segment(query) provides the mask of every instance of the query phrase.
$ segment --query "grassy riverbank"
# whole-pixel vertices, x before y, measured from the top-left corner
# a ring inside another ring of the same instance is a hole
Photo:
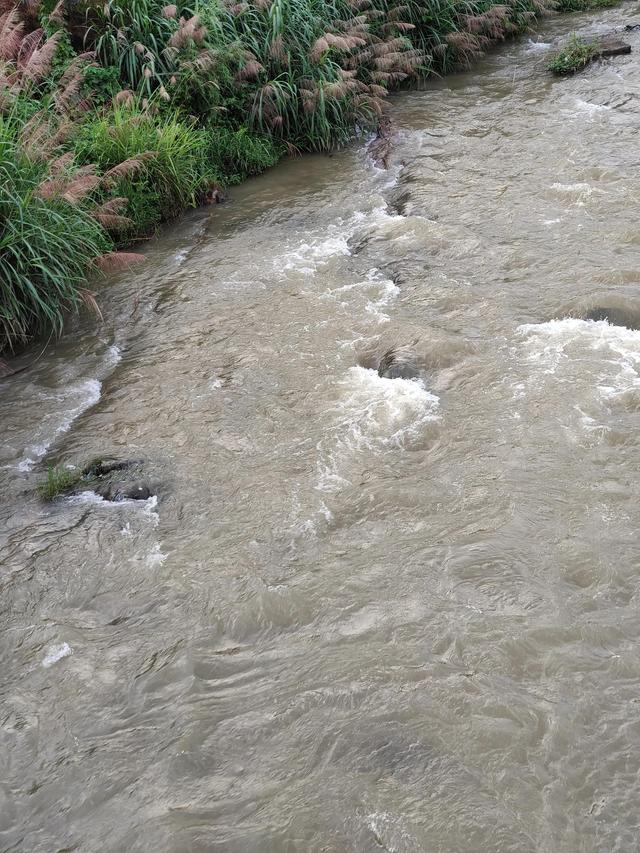
[[[166,5],[150,0],[62,0],[53,6],[54,0],[0,0],[0,350],[9,349],[38,334],[60,331],[65,315],[84,306],[97,311],[98,272],[137,262],[137,255],[124,249],[185,209],[214,197],[218,187],[234,184],[275,164],[281,157],[309,150],[327,150],[377,126],[390,90],[429,73],[444,73],[475,58],[494,43],[519,32],[551,6],[550,0],[512,0],[497,5],[489,0],[305,0],[204,0],[196,5]],[[559,0],[566,9],[598,0]]]

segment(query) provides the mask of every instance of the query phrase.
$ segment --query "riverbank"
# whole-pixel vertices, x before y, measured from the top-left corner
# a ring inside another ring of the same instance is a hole
[[[442,74],[473,60],[493,44],[525,30],[533,18],[552,10],[549,0],[514,0],[506,5],[479,0],[453,5],[394,0],[341,0],[334,2],[255,0],[251,3],[207,2],[195,14],[185,7],[150,2],[97,6],[60,3],[0,3],[0,172],[4,186],[0,202],[0,352],[10,350],[35,336],[60,333],[65,316],[84,307],[99,313],[99,271],[130,265],[141,260],[130,246],[187,208],[218,200],[222,187],[235,184],[276,164],[282,157],[312,150],[328,150],[378,126],[389,91],[430,74]],[[607,5],[593,0],[560,0],[562,10]]]

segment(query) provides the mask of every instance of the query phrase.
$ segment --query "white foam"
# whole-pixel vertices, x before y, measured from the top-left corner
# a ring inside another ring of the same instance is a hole
[[[309,275],[313,275],[319,267],[336,257],[352,255],[348,241],[363,229],[363,234],[368,233],[369,229],[377,230],[384,226],[406,221],[403,216],[388,213],[386,202],[381,202],[369,210],[357,210],[345,219],[340,219],[323,233],[317,236],[311,231],[299,243],[284,254],[274,259],[273,264],[276,270],[291,270]],[[406,235],[399,235],[404,239]]]
[[[122,353],[121,348],[117,344],[113,344],[107,348],[106,364],[104,365],[108,368],[111,368],[118,364],[122,359]]]
[[[403,817],[386,812],[374,812],[366,815],[366,824],[374,836],[377,845],[389,853],[418,853],[422,848],[409,830]]]
[[[387,203],[384,202],[371,209],[365,217],[363,217],[361,224],[368,226],[375,231],[382,231],[384,236],[388,236],[392,239],[407,239],[409,235],[405,233],[406,226],[410,218],[397,213],[390,213]],[[414,219],[419,219],[422,217],[410,217]],[[398,228],[400,228],[400,232],[398,234]]]
[[[42,662],[43,667],[48,668],[62,659],[72,654],[72,648],[66,642],[56,646],[51,646]]]
[[[425,425],[438,418],[439,398],[428,391],[421,380],[393,379],[378,376],[376,371],[357,366],[351,368],[337,386],[338,400],[331,411],[334,421],[329,437],[322,442],[317,481],[318,488],[325,491],[335,491],[349,482],[343,473],[344,466],[353,455],[363,451],[376,453],[395,448],[404,448],[422,435]]]
[[[590,116],[592,116],[599,112],[608,111],[612,108],[608,106],[594,103],[586,101],[580,98],[575,98],[575,107],[579,112],[583,112]]]
[[[585,182],[579,182],[571,184],[567,184],[558,182],[551,184],[551,188],[559,192],[572,193],[578,193],[591,195],[593,191],[593,187],[589,184]]]
[[[331,233],[317,240],[303,241],[284,255],[274,259],[274,267],[278,269],[291,270],[312,275],[320,265],[329,261],[332,257],[341,256],[347,256],[351,254],[348,244],[348,237],[343,233],[343,229],[335,228],[335,233]]]
[[[599,321],[566,318],[539,324],[528,324],[518,327],[517,332],[524,340],[529,361],[538,363],[545,373],[554,374],[566,361],[577,361],[581,365],[583,376],[595,386],[603,397],[611,397],[628,390],[640,388],[640,331],[612,325],[605,320]],[[588,361],[592,361],[591,370],[583,370]]]
[[[351,367],[346,378],[338,384],[344,394],[335,409],[348,436],[352,439],[354,447],[370,446],[372,442],[379,442],[386,446],[391,445],[401,446],[408,437],[420,431],[420,427],[428,420],[432,420],[439,403],[439,398],[428,391],[421,380],[393,379],[379,376],[376,371],[359,366]]]
[[[366,312],[373,315],[379,324],[388,322],[390,318],[383,310],[400,294],[400,288],[391,280],[377,277],[381,274],[375,267],[367,273],[366,279],[329,290],[320,297],[338,299],[345,307],[349,304],[343,297],[352,294],[364,294],[367,299],[364,307]]]
[[[94,492],[89,490],[86,490],[81,492],[71,495],[66,499],[68,503],[73,505],[89,503],[98,504],[110,504],[111,502],[107,501],[99,495]]]
[[[151,550],[148,554],[146,559],[147,563],[150,567],[161,566],[166,560],[168,555],[162,552],[159,543],[155,543],[155,544]]]
[[[586,182],[578,182],[571,184],[556,182],[551,185],[551,189],[561,194],[574,197],[573,205],[583,207],[587,199],[593,194],[595,190],[593,186]]]
[[[159,514],[157,511],[158,500],[157,495],[152,495],[144,502],[145,506],[143,512],[143,514],[147,517],[154,527],[157,527],[159,523]]]
[[[31,471],[34,465],[45,456],[57,437],[68,431],[75,420],[100,400],[102,388],[101,378],[94,378],[66,385],[62,380],[57,390],[52,391],[36,388],[36,393],[51,414],[45,416],[36,428],[41,434],[25,448],[23,457],[17,465],[18,470],[25,473]],[[98,377],[105,378],[122,359],[122,350],[116,343],[106,347],[102,363],[98,370]],[[57,407],[61,404],[62,411]],[[67,408],[66,403],[72,404]]]
[[[536,41],[529,39],[526,46],[527,50],[535,51],[539,51],[548,50],[552,46],[551,43]]]
[[[107,508],[136,507],[142,508],[142,514],[149,519],[154,527],[157,527],[159,520],[159,515],[157,511],[157,496],[153,495],[145,500],[140,500],[128,499],[113,501],[107,500],[89,489],[70,496],[66,499],[68,503],[73,505],[90,504],[95,504]],[[123,535],[130,535],[130,529],[128,524],[122,531]]]
[[[381,292],[377,299],[372,299],[367,302],[366,311],[374,316],[379,323],[389,322],[390,318],[382,309],[389,306],[389,304],[395,300],[400,292],[400,288],[391,280],[385,280],[377,282],[380,286]]]

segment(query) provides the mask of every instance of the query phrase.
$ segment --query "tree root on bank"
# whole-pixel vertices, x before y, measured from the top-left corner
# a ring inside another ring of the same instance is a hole
[[[389,168],[389,164],[392,148],[393,124],[387,115],[381,117],[378,125],[376,137],[370,144],[368,149],[371,156],[376,167],[386,170]]]

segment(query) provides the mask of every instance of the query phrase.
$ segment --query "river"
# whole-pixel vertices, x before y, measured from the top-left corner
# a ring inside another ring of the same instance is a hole
[[[576,28],[585,35],[623,26],[639,9],[634,3],[598,15],[553,19],[464,72],[392,99],[397,136],[389,171],[375,168],[364,144],[288,162],[232,192],[227,204],[193,212],[146,246],[147,264],[98,285],[105,322],[83,319],[29,369],[0,383],[3,435],[0,454],[2,570],[0,848],[3,852],[278,853],[292,852],[587,853],[637,850],[640,758],[640,298],[639,163],[640,31],[625,34],[636,52],[563,80],[546,73],[552,44]],[[34,493],[47,464],[79,464],[101,453],[144,457],[159,497],[113,504],[83,495],[43,505]],[[382,352],[396,344],[410,347],[418,378],[386,378],[375,371]]]

